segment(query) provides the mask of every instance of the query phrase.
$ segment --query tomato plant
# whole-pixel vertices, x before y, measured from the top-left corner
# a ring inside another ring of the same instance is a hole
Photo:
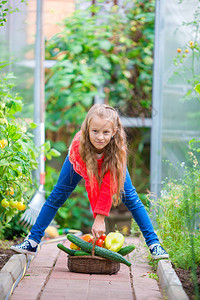
[[[31,198],[34,192],[34,182],[32,179],[32,171],[37,168],[38,165],[37,158],[43,150],[49,160],[53,156],[58,156],[59,154],[56,150],[52,149],[50,143],[46,142],[44,145],[44,150],[35,147],[33,139],[33,135],[32,131],[37,125],[30,120],[26,121],[22,118],[18,118],[15,116],[22,111],[23,105],[22,99],[19,95],[12,92],[13,87],[15,86],[14,81],[15,77],[11,74],[8,74],[0,79],[0,159],[0,238],[3,233],[3,226],[9,222],[17,214],[25,209],[27,201]]]
[[[18,210],[22,211],[25,210],[26,206],[25,205],[21,200],[20,202],[18,202],[16,206]]]
[[[25,204],[32,195],[33,186],[32,175],[32,171],[37,168],[37,157],[40,153],[40,150],[35,147],[33,140],[33,135],[31,131],[35,125],[30,121],[29,123],[22,119],[16,118],[15,114],[21,111],[23,106],[22,99],[17,94],[13,94],[12,90],[14,86],[14,76],[11,74],[7,74],[6,76],[0,79],[0,100],[1,98],[0,107],[0,219],[1,229],[0,236],[2,235],[3,227],[2,225],[6,224],[11,220],[13,216],[19,213],[19,211],[25,209]],[[21,200],[23,195],[24,201]]]
[[[1,202],[2,207],[3,207],[5,208],[9,206],[9,202],[4,198]]]
[[[18,203],[18,202],[11,199],[9,202],[10,207],[12,208],[16,208]]]

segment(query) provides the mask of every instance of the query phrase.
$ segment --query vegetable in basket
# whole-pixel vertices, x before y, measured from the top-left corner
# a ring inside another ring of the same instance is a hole
[[[99,246],[100,247],[104,247],[105,245],[106,234],[102,234],[98,240],[97,238],[95,245]],[[94,238],[93,237],[89,240],[88,241],[88,242],[94,244]]]
[[[93,236],[90,234],[84,234],[84,235],[80,237],[82,239],[87,242],[89,242],[92,238],[93,240]],[[71,249],[76,250],[80,250],[80,247],[77,246],[73,243],[71,243],[70,246]]]
[[[128,266],[131,266],[131,263],[125,259],[122,255],[116,252],[97,246],[95,246],[94,250],[95,255],[108,259],[122,263],[123,263]],[[72,234],[67,234],[67,236],[68,240],[72,242],[79,247],[84,251],[91,253],[93,248],[93,246],[91,243],[87,242]]]
[[[120,254],[123,256],[124,256],[132,252],[135,248],[135,246],[133,245],[129,245],[127,246],[126,246],[120,249],[118,252]]]
[[[121,233],[117,232],[111,232],[106,236],[105,243],[105,248],[115,252],[118,252],[122,247],[125,239],[123,235]]]

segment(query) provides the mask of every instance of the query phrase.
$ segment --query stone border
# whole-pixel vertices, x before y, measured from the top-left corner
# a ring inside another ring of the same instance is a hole
[[[160,284],[166,295],[168,300],[172,300],[176,299],[183,300],[187,300],[189,299],[182,286],[182,284],[179,279],[175,271],[172,266],[171,262],[168,260],[159,260],[157,270],[157,272],[159,279]]]
[[[38,251],[37,251],[35,255],[23,254],[13,254],[1,270],[0,273],[0,300],[8,300],[9,298],[9,294],[10,292],[13,287],[13,291],[25,273],[29,266],[33,258],[37,255]],[[46,242],[44,241],[38,245],[42,246],[42,244]],[[58,239],[61,240],[65,240],[63,239]],[[55,238],[55,242],[57,241]]]
[[[29,257],[24,254],[13,254],[8,261],[1,270],[0,273],[0,300],[5,300],[12,287],[23,272],[26,267],[27,263],[28,263]]]

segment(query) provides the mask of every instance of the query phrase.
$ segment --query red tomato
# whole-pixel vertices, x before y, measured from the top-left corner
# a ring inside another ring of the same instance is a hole
[[[100,238],[100,240],[101,238],[104,242],[106,238],[106,234],[102,234]]]
[[[88,240],[88,242],[93,244],[94,242],[94,238],[90,238],[92,239]]]
[[[96,245],[100,247],[103,247],[104,243],[103,239],[99,238],[96,242]]]

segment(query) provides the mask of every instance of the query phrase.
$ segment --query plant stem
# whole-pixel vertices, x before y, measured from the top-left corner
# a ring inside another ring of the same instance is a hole
[[[194,229],[195,231],[194,224],[196,208],[195,206],[196,201],[195,196],[195,188],[193,183],[194,181],[194,175],[192,170],[191,172],[191,183],[192,197],[190,197],[192,207],[192,211],[190,213],[190,209],[188,200],[188,196],[185,190],[184,193],[184,197],[186,209],[187,227],[188,225],[190,243],[191,247],[191,259],[192,257],[191,265],[192,275],[192,279],[194,286],[195,296],[195,300],[200,300],[200,296],[199,291],[197,274],[196,269],[196,261],[194,241]]]

